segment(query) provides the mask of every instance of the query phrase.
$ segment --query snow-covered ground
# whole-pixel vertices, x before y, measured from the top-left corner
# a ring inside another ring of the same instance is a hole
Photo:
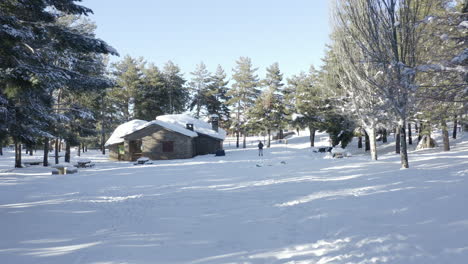
[[[410,169],[400,170],[399,157],[393,153],[393,143],[381,147],[379,161],[373,162],[351,143],[352,157],[341,159],[324,159],[325,154],[313,153],[308,146],[306,135],[289,139],[287,145],[274,143],[272,149],[266,149],[264,158],[258,158],[255,146],[250,145],[248,149],[234,149],[230,146],[225,157],[201,156],[187,160],[156,161],[154,165],[136,166],[128,162],[110,162],[96,151],[87,152],[84,156],[96,162],[95,168],[80,169],[78,174],[66,175],[50,175],[51,168],[33,167],[13,170],[13,153],[9,150],[0,160],[0,264],[40,263],[111,264],[136,263],[352,263],[468,263],[468,137],[463,138],[454,142],[450,153],[437,150],[411,151],[410,156]],[[317,145],[328,145],[328,138],[322,134],[317,136]]]

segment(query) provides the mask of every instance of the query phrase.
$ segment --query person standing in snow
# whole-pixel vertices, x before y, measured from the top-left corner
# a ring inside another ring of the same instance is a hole
[[[264,146],[262,142],[260,140],[258,145],[259,151],[259,156],[263,156],[263,146]]]

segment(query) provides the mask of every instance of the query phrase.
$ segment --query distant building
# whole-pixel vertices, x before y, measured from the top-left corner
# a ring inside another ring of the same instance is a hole
[[[149,122],[140,120],[133,120],[119,126],[114,132],[106,143],[106,145],[109,149],[109,157],[114,160],[134,161],[141,157],[147,157],[153,160],[168,159],[182,159],[191,158],[197,155],[213,154],[218,150],[223,149],[223,143],[226,133],[223,129],[218,128],[218,123],[216,118],[212,118],[211,124],[205,122],[183,114],[177,115],[167,115],[159,116],[154,120]]]

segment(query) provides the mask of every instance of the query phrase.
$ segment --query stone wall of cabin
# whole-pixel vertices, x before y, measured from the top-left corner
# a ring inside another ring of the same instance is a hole
[[[122,145],[123,143],[121,144],[116,144],[108,146],[109,158],[109,159],[114,160],[119,160],[119,145]]]
[[[155,130],[151,134],[142,138],[142,156],[147,157],[153,160],[180,159],[192,158],[194,155],[194,151],[193,147],[192,138],[175,132],[164,129],[152,129]],[[163,141],[173,141],[173,152],[163,152]]]

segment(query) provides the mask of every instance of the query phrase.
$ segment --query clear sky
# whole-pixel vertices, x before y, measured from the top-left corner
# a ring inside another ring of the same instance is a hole
[[[283,73],[287,76],[308,70],[310,65],[320,66],[325,47],[329,40],[330,29],[328,15],[328,0],[158,0],[84,0],[82,4],[92,9],[96,13],[90,17],[98,24],[97,36],[106,41],[118,50],[122,57],[127,54],[136,57],[141,56],[161,67],[166,61],[170,60],[179,65],[186,78],[190,78],[189,72],[194,70],[196,64],[203,61],[212,72],[219,63],[225,70],[230,75],[237,59],[241,56],[247,56],[251,58],[254,66],[259,68],[259,77],[264,77],[265,68],[273,63],[278,62]]]

